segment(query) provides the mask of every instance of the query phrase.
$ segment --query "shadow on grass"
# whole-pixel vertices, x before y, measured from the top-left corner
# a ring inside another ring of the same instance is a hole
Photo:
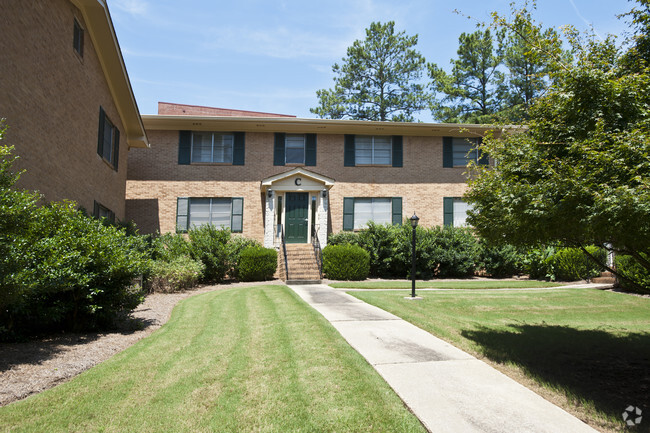
[[[517,364],[533,377],[542,382],[564,390],[576,399],[591,401],[597,409],[621,421],[623,412],[630,404],[643,409],[643,421],[634,431],[650,431],[650,333],[634,333],[619,335],[607,332],[606,328],[593,330],[582,330],[569,327],[525,324],[510,326],[508,330],[484,328],[462,331],[463,336],[477,343],[488,358],[499,363],[511,362]]]

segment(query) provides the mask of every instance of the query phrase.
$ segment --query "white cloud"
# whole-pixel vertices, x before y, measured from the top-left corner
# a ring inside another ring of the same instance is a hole
[[[139,16],[146,15],[149,10],[149,3],[145,0],[111,0],[111,6],[115,7],[119,10],[130,14]]]

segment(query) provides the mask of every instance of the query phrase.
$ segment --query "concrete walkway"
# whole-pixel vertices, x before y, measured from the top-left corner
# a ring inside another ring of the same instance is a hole
[[[483,362],[413,325],[383,310],[365,303],[347,294],[324,285],[291,285],[291,289],[325,317],[341,334],[382,376],[426,427],[430,432],[475,433],[546,432],[550,433],[567,432],[597,432],[584,423]]]

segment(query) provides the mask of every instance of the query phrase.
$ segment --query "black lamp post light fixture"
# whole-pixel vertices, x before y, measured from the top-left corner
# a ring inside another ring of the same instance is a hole
[[[415,290],[416,284],[415,280],[416,276],[416,228],[418,225],[419,219],[415,213],[413,215],[409,220],[411,224],[412,228],[412,249],[411,260],[412,264],[411,273],[412,286],[411,291],[411,296],[404,299],[416,300],[417,299],[422,299],[421,297],[417,297]]]

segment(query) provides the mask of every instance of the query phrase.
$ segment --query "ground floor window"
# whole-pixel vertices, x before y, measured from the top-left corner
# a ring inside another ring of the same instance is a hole
[[[96,201],[94,201],[93,216],[96,218],[101,219],[105,218],[114,224],[115,221],[115,214],[109,209]]]
[[[401,224],[402,220],[402,201],[401,197],[385,197],[381,198],[373,197],[369,198],[365,197],[348,198],[344,198],[344,213],[343,230],[356,230],[364,228],[371,221],[378,224]]]
[[[213,225],[219,228],[225,228],[229,229],[233,232],[242,232],[243,226],[243,198],[195,198],[179,197],[177,200],[177,232],[185,232],[192,227],[196,227],[207,224]]]
[[[472,209],[472,205],[465,202],[460,198],[454,197],[444,197],[444,224],[456,227],[467,226],[467,212]]]

